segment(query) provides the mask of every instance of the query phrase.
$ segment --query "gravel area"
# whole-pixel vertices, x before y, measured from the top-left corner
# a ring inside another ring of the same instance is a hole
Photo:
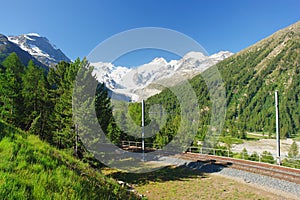
[[[284,192],[291,193],[295,195],[300,196],[300,185],[295,183],[290,182],[266,176],[243,171],[229,168],[225,168],[219,172],[218,173],[222,175],[239,178],[243,180],[247,183],[254,183],[266,187],[264,188],[269,188],[283,191]]]
[[[242,144],[233,144],[231,150],[232,151],[238,153],[242,152],[242,151],[245,147],[248,153],[248,154],[252,154],[254,152],[258,152],[256,153],[261,154],[264,152],[262,151],[267,151],[271,153],[275,158],[276,156],[276,151],[277,153],[276,146],[277,144],[275,139],[261,139],[257,141],[244,141],[244,143]],[[281,154],[283,156],[288,156],[288,152],[293,141],[292,139],[282,139],[280,140]],[[298,146],[300,146],[300,142],[296,142]]]
[[[205,173],[215,173],[224,176],[236,178],[246,183],[259,185],[264,187],[262,189],[272,192],[276,191],[280,191],[291,194],[294,196],[299,197],[300,195],[300,185],[295,183],[290,182],[266,176],[240,170],[230,168],[219,165],[209,164],[211,163],[196,162],[170,157],[162,157],[159,161],[173,165],[184,165],[191,168],[200,170]]]

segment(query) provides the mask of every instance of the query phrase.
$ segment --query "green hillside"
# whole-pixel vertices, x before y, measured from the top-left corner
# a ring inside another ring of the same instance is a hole
[[[86,164],[73,158],[69,152],[58,150],[47,143],[42,141],[36,136],[24,132],[0,120],[0,199],[90,199],[137,199],[137,197],[128,195],[125,190],[118,185],[114,180],[106,177],[98,171],[90,167]]]
[[[239,130],[273,133],[275,132],[274,91],[278,89],[280,97],[280,105],[281,131],[282,137],[290,137],[300,132],[300,103],[299,105],[300,92],[300,22],[297,23],[278,32],[239,53],[220,63],[217,66],[225,82],[226,87],[228,111],[227,114],[226,128],[233,129],[233,127]]]
[[[299,101],[300,97],[300,21],[288,27],[279,31],[267,38],[217,64],[219,70],[224,82],[226,88],[227,106],[226,120],[223,129],[222,134],[240,138],[247,138],[247,132],[259,132],[271,136],[275,133],[275,118],[274,95],[275,90],[279,91],[280,100],[281,137],[293,137],[300,134],[300,105]],[[210,97],[204,80],[201,74],[192,79],[190,82],[196,93],[201,110],[200,126],[196,139],[203,140],[208,129],[210,114]],[[165,89],[164,91],[148,99],[146,103],[151,104],[159,103],[163,104],[167,111],[170,112],[175,110],[179,111],[179,106],[175,96],[169,89]],[[173,115],[165,127],[154,140],[155,143],[165,143],[162,138],[169,137],[173,134],[171,130],[177,117]],[[210,68],[204,74],[209,74]]]

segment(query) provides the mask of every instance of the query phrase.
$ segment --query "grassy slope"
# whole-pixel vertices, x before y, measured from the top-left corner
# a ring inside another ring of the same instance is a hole
[[[137,199],[133,196],[129,197],[126,193],[113,179],[109,179],[99,172],[91,168],[86,164],[75,159],[66,152],[59,150],[42,141],[37,137],[33,135],[29,135],[5,123],[0,121],[0,198],[11,199]]]

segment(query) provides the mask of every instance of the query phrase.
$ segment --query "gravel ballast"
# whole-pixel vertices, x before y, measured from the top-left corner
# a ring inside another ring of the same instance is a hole
[[[246,183],[256,184],[262,186],[266,190],[270,191],[270,192],[279,190],[299,197],[300,195],[300,185],[298,184],[283,180],[262,175],[244,171],[223,166],[209,163],[191,161],[178,158],[170,157],[162,157],[159,161],[173,165],[181,166],[183,165],[195,169],[199,170],[205,173],[215,173],[223,176],[230,177],[237,179]]]

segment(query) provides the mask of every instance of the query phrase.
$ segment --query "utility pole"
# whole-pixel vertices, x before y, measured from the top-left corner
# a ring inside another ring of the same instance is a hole
[[[145,151],[144,136],[145,138],[144,133],[145,118],[144,114],[145,116],[145,110],[144,99],[142,99],[142,150],[143,162],[145,159]]]
[[[278,166],[279,165],[281,165],[280,154],[280,128],[279,123],[280,125],[279,118],[279,107],[278,96],[278,92],[276,89],[275,94],[275,101],[276,117],[276,137],[277,149],[277,153],[276,158]]]

